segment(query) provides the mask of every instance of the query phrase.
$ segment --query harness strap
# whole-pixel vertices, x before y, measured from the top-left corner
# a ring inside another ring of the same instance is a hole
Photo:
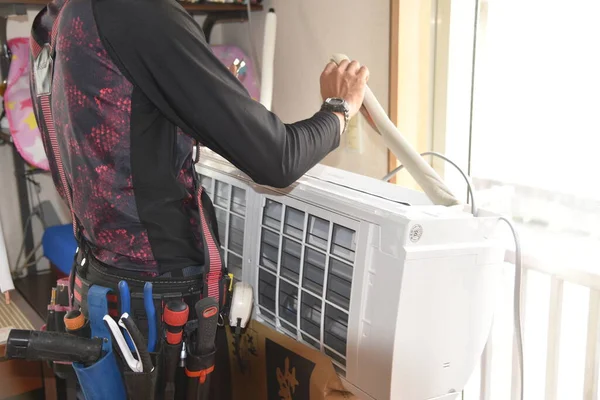
[[[204,239],[206,243],[205,247],[208,251],[209,267],[208,271],[205,271],[205,279],[204,292],[205,296],[212,297],[220,304],[220,296],[221,292],[219,284],[222,276],[222,262],[220,252],[218,248],[208,224],[201,198],[202,197],[203,189],[201,185],[198,185],[198,203],[201,222],[201,227]],[[194,175],[197,172],[193,171]]]
[[[55,155],[54,159],[58,169],[58,171],[62,185],[72,217],[73,231],[76,238],[77,236],[77,225],[74,213],[72,194],[69,190],[69,187],[66,178],[62,161],[60,155],[53,118],[50,106],[50,95],[42,95],[40,98],[42,108],[42,112],[49,136],[53,154]]]
[[[78,226],[73,207],[73,196],[72,189],[68,184],[66,177],[58,143],[51,106],[51,86],[46,93],[37,94],[40,99],[41,111],[48,133],[52,150],[53,159],[57,166],[62,188],[66,198],[68,206],[71,212],[74,236],[78,238]],[[57,32],[63,13],[64,5],[62,6],[52,26],[50,42],[50,63],[54,63],[54,60]],[[32,50],[34,57],[38,56],[43,48],[32,38],[30,41]],[[52,79],[51,75],[49,78]]]

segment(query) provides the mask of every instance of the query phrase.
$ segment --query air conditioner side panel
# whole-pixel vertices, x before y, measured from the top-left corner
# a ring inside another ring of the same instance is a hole
[[[475,367],[486,343],[492,323],[495,295],[495,283],[500,270],[495,264],[479,264],[480,254],[485,248],[466,251],[461,255],[432,256],[408,260],[405,264],[395,337],[392,387],[390,399],[420,400],[433,398],[462,390]]]
[[[386,232],[382,228],[381,232],[378,226],[372,226],[370,235],[372,239],[369,256],[366,261],[365,276],[365,281],[361,305],[357,310],[360,314],[359,337],[357,349],[357,373],[349,375],[348,380],[361,390],[376,399],[389,399],[392,382],[393,346],[396,335],[396,328],[395,321],[397,317],[404,270],[402,253],[400,257],[381,251],[381,244],[384,240],[379,235]],[[399,231],[405,230],[400,224]]]

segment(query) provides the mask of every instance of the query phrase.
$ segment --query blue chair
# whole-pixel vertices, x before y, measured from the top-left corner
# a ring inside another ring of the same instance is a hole
[[[44,255],[59,271],[65,275],[69,275],[72,267],[74,255],[76,251],[77,245],[73,232],[72,224],[66,224],[64,225],[58,225],[47,228],[43,234],[42,243]]]

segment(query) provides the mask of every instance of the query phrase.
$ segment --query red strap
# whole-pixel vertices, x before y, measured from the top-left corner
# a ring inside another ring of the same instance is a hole
[[[41,51],[42,47],[39,44],[33,37],[34,36],[30,36],[30,45],[32,53],[34,59],[37,58],[37,57]]]
[[[71,192],[68,186],[61,157],[55,129],[53,117],[50,104],[50,98],[47,94],[40,97],[41,106],[46,128],[48,132],[55,162],[57,166],[58,172],[68,205],[71,212],[74,236],[77,236],[77,227],[74,212]]]
[[[209,270],[205,278],[205,284],[208,288],[207,292],[209,297],[212,297],[219,302],[220,292],[219,282],[222,276],[222,264],[220,252],[209,228],[206,218],[201,199],[203,188],[199,184],[198,197],[198,204],[203,236],[208,248],[209,258]]]
[[[72,192],[69,188],[66,177],[58,143],[56,133],[49,94],[40,96],[41,110],[49,137],[53,155],[57,168],[64,194],[67,200],[68,206],[71,212],[74,235],[77,237],[77,226],[74,211],[72,197]],[[52,53],[54,53],[58,27],[60,23],[62,15],[62,11],[68,2],[67,0],[59,12],[53,24],[51,34],[51,40],[50,44]],[[41,47],[33,38],[30,42],[34,56],[38,56],[41,51]]]

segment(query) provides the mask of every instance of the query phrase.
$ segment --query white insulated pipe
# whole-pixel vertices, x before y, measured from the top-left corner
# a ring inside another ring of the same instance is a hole
[[[0,292],[6,292],[14,289],[14,286],[11,274],[6,245],[4,238],[3,230],[2,226],[2,222],[0,220]]]
[[[266,16],[265,23],[262,58],[262,63],[260,97],[261,104],[271,111],[273,94],[274,68],[275,47],[277,18],[274,9],[271,8]]]
[[[377,130],[383,138],[386,145],[392,152],[420,186],[432,202],[438,205],[451,206],[461,204],[452,193],[437,173],[411,145],[402,135],[398,129],[390,119],[368,86],[367,85],[363,105],[371,116]],[[338,64],[345,59],[349,59],[346,55],[340,54],[334,54],[331,60]]]

